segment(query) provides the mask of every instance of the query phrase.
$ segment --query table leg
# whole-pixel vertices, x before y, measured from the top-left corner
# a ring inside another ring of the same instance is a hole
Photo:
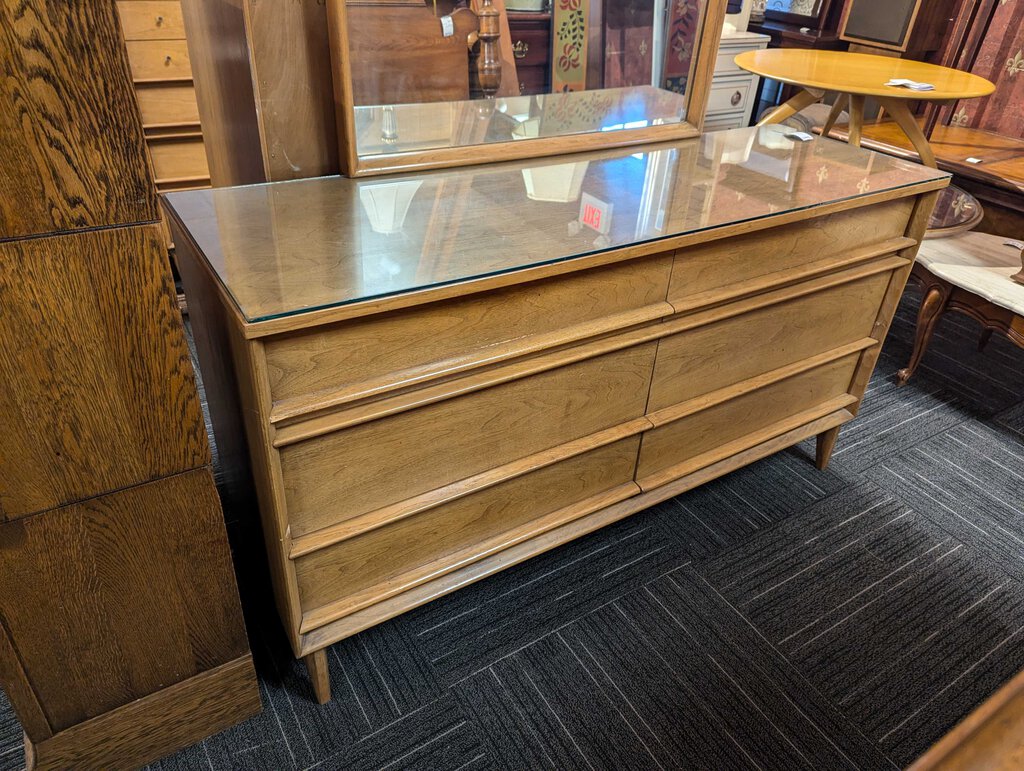
[[[852,94],[849,96],[850,106],[850,115],[848,139],[848,144],[860,148],[864,115],[864,109],[865,97],[862,95]]]
[[[821,136],[827,137],[834,126],[838,118],[842,112],[848,100],[847,94],[838,94],[825,123],[822,129]]]
[[[786,102],[780,105],[758,121],[757,126],[779,123],[790,117],[804,108],[821,100],[824,95],[824,91],[813,89],[803,89]]]
[[[910,140],[913,146],[918,153],[922,164],[933,168],[937,168],[936,158],[928,142],[904,100],[891,98],[879,97],[879,101],[886,111],[890,114],[901,129]]]

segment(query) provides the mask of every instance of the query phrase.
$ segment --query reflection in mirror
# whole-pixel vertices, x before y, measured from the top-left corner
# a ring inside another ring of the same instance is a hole
[[[344,0],[357,151],[359,157],[676,124],[686,120],[686,98],[694,67],[707,0],[550,0],[549,12],[532,15],[530,35],[511,32],[505,0]]]
[[[814,18],[818,17],[822,4],[822,0],[768,0],[766,10]]]

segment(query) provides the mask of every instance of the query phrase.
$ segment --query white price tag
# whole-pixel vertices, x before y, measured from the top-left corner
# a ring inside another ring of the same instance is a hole
[[[447,38],[454,35],[455,27],[453,19],[449,14],[440,18],[442,28],[443,36]]]

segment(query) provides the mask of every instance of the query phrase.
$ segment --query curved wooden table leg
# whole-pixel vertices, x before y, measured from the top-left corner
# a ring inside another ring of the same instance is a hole
[[[848,100],[848,96],[844,93],[839,93],[833,105],[821,132],[821,136],[827,137],[834,126],[838,118],[842,112]]]
[[[981,352],[985,349],[991,337],[993,330],[990,328],[986,328],[982,330],[978,344],[978,351]]]
[[[927,348],[937,322],[946,308],[951,292],[951,287],[944,283],[931,283],[926,286],[918,316],[915,334],[914,346],[909,364],[897,373],[897,381],[900,386],[905,385],[916,370]]]
[[[820,470],[825,470],[829,464],[839,433],[840,427],[838,426],[817,435],[816,442],[816,467]]]
[[[316,699],[319,704],[324,704],[330,701],[331,695],[329,672],[325,649],[321,649],[303,657],[311,680]]]
[[[757,126],[779,123],[790,117],[804,108],[821,100],[824,95],[824,91],[813,89],[803,89],[786,102],[780,105],[758,121]]]
[[[933,168],[937,168],[936,158],[927,140],[905,101],[901,99],[879,97],[879,102],[892,117],[909,139],[919,155],[922,164]]]
[[[850,115],[848,139],[849,144],[857,147],[861,147],[861,140],[863,123],[865,96],[857,94],[852,94],[849,96],[850,108],[849,115]]]

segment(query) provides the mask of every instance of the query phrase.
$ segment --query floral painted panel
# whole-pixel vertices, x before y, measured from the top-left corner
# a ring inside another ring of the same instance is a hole
[[[586,89],[587,71],[587,36],[586,21],[589,16],[590,0],[555,0],[553,7],[553,24],[554,36],[552,66],[552,87],[555,92],[581,91]]]
[[[1001,0],[995,10],[972,71],[976,74],[989,79],[997,86],[992,95],[983,99],[964,100],[956,104],[949,124],[986,130],[1024,139],[1024,0]]]
[[[701,0],[671,0],[671,13],[669,17],[664,74],[664,88],[679,93],[685,93],[691,64],[699,32]]]

